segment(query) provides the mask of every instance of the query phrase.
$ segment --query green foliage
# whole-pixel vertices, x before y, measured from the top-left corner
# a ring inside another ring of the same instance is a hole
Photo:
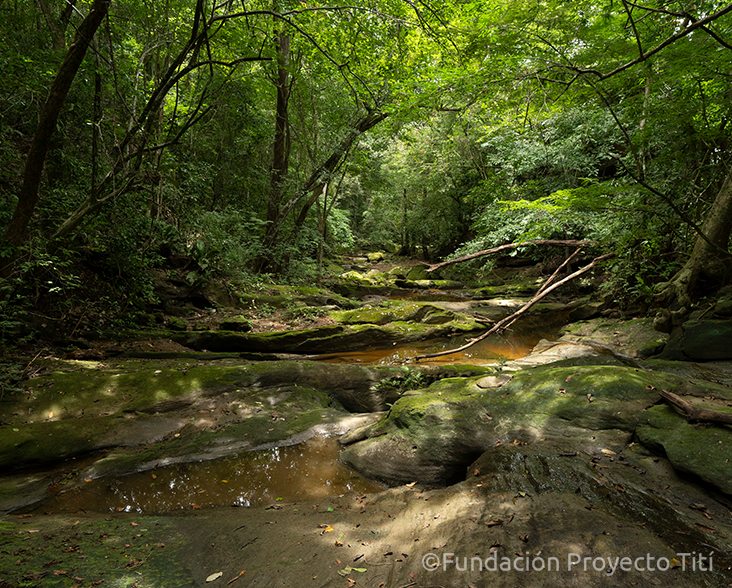
[[[373,386],[373,389],[380,392],[389,391],[396,391],[402,394],[410,390],[416,390],[421,389],[429,385],[432,380],[424,374],[411,370],[405,366],[401,366],[404,375],[393,377],[381,380]]]
[[[200,271],[190,272],[188,278],[191,284],[209,277],[220,277],[232,280],[248,280],[251,276],[249,268],[259,252],[260,244],[259,238],[264,222],[250,212],[238,210],[231,210],[224,212],[209,212],[201,214],[190,230],[190,240],[189,253],[199,266]]]
[[[351,220],[348,211],[333,207],[327,220],[327,229],[328,243],[330,243],[333,251],[338,254],[346,253],[351,251],[355,244],[355,238],[351,228]]]
[[[0,401],[7,395],[11,395],[17,393],[22,392],[22,387],[20,384],[24,375],[24,369],[16,363],[0,360]]]

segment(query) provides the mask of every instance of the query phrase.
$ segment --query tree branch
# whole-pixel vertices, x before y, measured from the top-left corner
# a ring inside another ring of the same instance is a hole
[[[661,390],[660,394],[665,400],[685,413],[689,422],[701,421],[706,422],[712,422],[726,424],[732,424],[732,414],[724,412],[707,409],[699,407],[684,399],[676,394],[665,390]]]
[[[666,47],[687,36],[694,31],[698,29],[702,29],[709,24],[732,11],[732,4],[731,4],[708,16],[692,22],[681,31],[669,37],[660,43],[655,47],[647,51],[636,58],[620,66],[609,72],[605,73],[593,68],[586,68],[562,66],[581,74],[591,74],[595,76],[600,80],[605,80],[634,66],[646,60]]]
[[[427,266],[426,271],[429,273],[443,267],[457,263],[474,259],[480,257],[503,251],[517,248],[522,246],[535,245],[546,245],[569,246],[581,247],[595,244],[595,241],[563,240],[535,240],[522,242],[506,244],[490,249],[481,251],[458,258]]]
[[[553,286],[546,287],[550,280],[556,276],[556,272],[547,282],[528,302],[517,311],[511,315],[499,321],[490,329],[477,338],[473,339],[467,344],[455,349],[429,354],[421,355],[414,358],[416,362],[418,360],[452,354],[463,351],[483,340],[492,334],[498,333],[507,329],[536,303],[551,292],[568,282],[585,273],[599,263],[615,256],[617,254],[611,253],[596,258],[587,265],[552,285]]]

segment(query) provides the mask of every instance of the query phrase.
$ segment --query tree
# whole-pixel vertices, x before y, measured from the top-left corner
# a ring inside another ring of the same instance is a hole
[[[615,277],[629,281],[628,290],[644,285],[641,276],[650,273],[652,282],[669,277],[680,260],[684,266],[666,286],[664,302],[686,304],[698,295],[698,279],[714,276],[721,284],[728,278],[719,271],[728,244],[727,181],[729,158],[729,76],[732,46],[726,39],[732,6],[706,1],[687,8],[678,3],[660,5],[623,0],[619,3],[514,3],[503,13],[483,9],[477,26],[466,23],[465,50],[474,65],[452,83],[468,90],[458,96],[471,97],[494,120],[514,108],[514,134],[519,127],[526,136],[542,136],[548,122],[575,108],[603,110],[614,122],[620,139],[608,152],[613,161],[598,175],[574,174],[574,182],[583,177],[593,180],[583,187],[537,166],[530,176],[513,175],[526,203],[537,202],[521,209],[535,216],[525,227],[575,212],[592,211],[603,246],[623,251],[614,268],[627,267]],[[497,96],[482,93],[486,86],[496,90],[503,104],[497,104]],[[557,145],[555,139],[544,144],[547,156]],[[522,149],[523,163],[530,154],[526,144]],[[567,136],[577,139],[582,135],[575,131]],[[678,259],[688,250],[688,261]],[[549,187],[547,179],[560,180]],[[689,228],[697,233],[690,240]]]
[[[5,230],[4,239],[12,249],[5,249],[11,254],[0,270],[3,277],[7,277],[11,273],[15,254],[14,249],[22,243],[26,229],[39,199],[39,186],[51,136],[55,129],[59,114],[75,77],[94,35],[108,11],[110,0],[94,0],[87,15],[79,26],[73,41],[53,82],[39,117],[38,127],[34,135],[26,160],[17,204],[14,213]]]

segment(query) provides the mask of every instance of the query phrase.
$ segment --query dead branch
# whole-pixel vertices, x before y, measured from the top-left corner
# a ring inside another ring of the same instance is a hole
[[[672,405],[682,410],[687,416],[688,421],[692,422],[696,421],[701,422],[712,422],[726,424],[732,424],[732,414],[703,408],[697,406],[677,395],[671,392],[662,389],[659,394]]]
[[[457,353],[465,350],[482,340],[493,334],[500,332],[508,328],[535,304],[551,292],[566,283],[585,273],[599,263],[615,256],[615,253],[610,253],[596,258],[590,263],[552,285],[547,287],[549,280],[527,303],[514,313],[497,322],[492,328],[463,346],[455,349],[429,354],[421,355],[414,358],[417,361],[424,359]],[[555,272],[550,279],[550,280],[558,274]]]
[[[505,244],[491,249],[481,251],[458,258],[427,266],[426,271],[429,273],[437,269],[460,262],[466,261],[487,255],[523,246],[534,245],[548,245],[581,247],[594,244],[596,243],[592,241],[568,240],[535,240],[516,243]]]
[[[582,250],[582,248],[578,247],[555,271],[541,287],[536,294],[540,294],[544,290],[551,284],[556,277]]]

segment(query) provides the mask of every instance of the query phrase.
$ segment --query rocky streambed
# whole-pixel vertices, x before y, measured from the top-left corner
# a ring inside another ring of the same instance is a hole
[[[487,315],[475,314],[478,304],[379,301],[367,309],[334,310],[339,321],[318,331],[264,334],[206,331],[181,333],[177,340],[198,351],[168,354],[135,354],[99,360],[37,358],[38,371],[19,393],[2,397],[0,507],[5,513],[1,522],[0,585],[77,586],[388,586],[715,586],[732,585],[732,430],[728,424],[692,423],[661,398],[660,390],[670,390],[703,408],[732,413],[728,364],[717,356],[702,363],[689,361],[684,331],[668,345],[672,358],[647,359],[665,343],[647,319],[621,322],[598,319],[573,323],[551,341],[540,341],[528,356],[471,358],[473,365],[357,365],[324,363],[301,355],[355,349],[356,332],[366,333],[369,344],[392,345],[400,334],[419,339],[473,331]],[[336,437],[344,448],[339,461],[350,466],[321,483],[334,491],[297,496],[325,465],[278,475],[290,490],[247,501],[235,493],[222,503],[207,501],[205,495],[254,475],[253,454],[270,464],[287,459],[284,450],[310,441],[312,454],[334,451],[312,441]],[[127,497],[180,483],[166,474],[172,467],[185,471],[233,459],[231,470],[209,469],[173,507],[130,500],[101,508],[90,496],[104,492]],[[120,490],[131,476],[145,476],[135,491]],[[564,323],[577,307],[560,307]]]

